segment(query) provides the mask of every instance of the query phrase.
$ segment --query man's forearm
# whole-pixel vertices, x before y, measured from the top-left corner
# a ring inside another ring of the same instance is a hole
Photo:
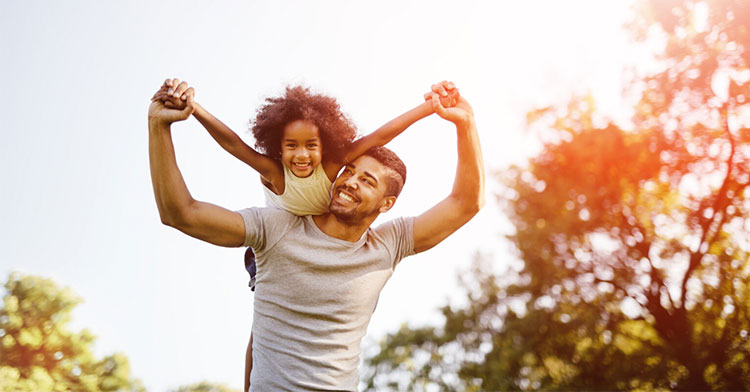
[[[465,207],[470,210],[478,211],[485,204],[484,195],[485,178],[483,158],[475,123],[473,117],[456,124],[457,130],[457,138],[458,160],[455,180],[451,196],[459,200],[462,208]]]
[[[458,160],[453,188],[451,194],[429,210],[416,217],[413,228],[414,240],[414,251],[418,253],[428,250],[442,241],[457,230],[472,218],[481,208],[484,204],[484,168],[481,150],[473,119],[467,117],[466,121],[457,121],[457,138]]]
[[[198,239],[221,246],[239,246],[243,243],[245,236],[244,222],[240,214],[212,204],[194,200],[188,190],[181,173],[177,166],[170,128],[172,122],[185,120],[194,110],[192,96],[188,94],[187,105],[183,110],[167,108],[160,100],[152,101],[149,110],[148,122],[149,134],[149,158],[153,189],[162,222]]]
[[[162,222],[171,226],[182,217],[182,211],[190,205],[192,198],[186,186],[183,178],[177,166],[171,135],[170,125],[149,118],[149,155],[151,176],[154,193]]]

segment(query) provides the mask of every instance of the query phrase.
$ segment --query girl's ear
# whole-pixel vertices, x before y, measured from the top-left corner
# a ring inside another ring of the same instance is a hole
[[[396,201],[396,196],[386,196],[381,202],[379,209],[378,208],[379,213],[384,213],[388,211],[392,208]]]

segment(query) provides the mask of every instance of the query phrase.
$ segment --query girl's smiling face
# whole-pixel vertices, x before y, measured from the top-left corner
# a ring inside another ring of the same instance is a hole
[[[303,178],[311,175],[316,167],[322,162],[322,145],[317,126],[311,122],[303,120],[296,120],[286,125],[281,142],[281,160],[282,164],[289,168],[295,176]]]

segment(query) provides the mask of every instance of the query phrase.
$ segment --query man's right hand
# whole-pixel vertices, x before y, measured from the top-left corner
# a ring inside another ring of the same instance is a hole
[[[447,108],[443,106],[439,98],[438,94],[433,92],[431,97],[434,111],[442,118],[452,122],[458,126],[467,125],[473,121],[474,117],[473,109],[466,99],[462,96],[458,97],[456,104],[452,107]]]
[[[458,103],[460,95],[458,88],[454,84],[453,82],[443,81],[431,86],[431,91],[423,95],[426,102],[431,102],[433,93],[438,94],[441,105],[445,108],[453,107]]]
[[[186,106],[188,94],[192,94],[194,99],[194,88],[190,87],[186,81],[181,82],[176,78],[172,79],[168,78],[154,95],[151,100],[161,100],[167,108],[176,109],[182,109]]]
[[[177,121],[181,121],[186,119],[192,114],[195,109],[193,102],[194,93],[194,89],[188,86],[186,82],[178,83],[178,79],[167,79],[160,89],[156,92],[152,98],[152,102],[149,108],[149,121],[155,121],[167,125]]]
[[[181,110],[167,108],[163,102],[157,100],[151,103],[148,114],[149,122],[154,121],[162,125],[168,125],[174,122],[185,120],[193,113],[194,109],[192,98],[189,98],[185,108]]]

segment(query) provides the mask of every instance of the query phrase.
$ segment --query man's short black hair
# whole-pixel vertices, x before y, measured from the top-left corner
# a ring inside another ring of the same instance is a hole
[[[400,193],[405,183],[406,177],[406,167],[402,160],[392,151],[384,147],[377,146],[369,149],[363,155],[372,157],[391,170],[393,172],[388,177],[386,185],[386,196],[398,196]]]

